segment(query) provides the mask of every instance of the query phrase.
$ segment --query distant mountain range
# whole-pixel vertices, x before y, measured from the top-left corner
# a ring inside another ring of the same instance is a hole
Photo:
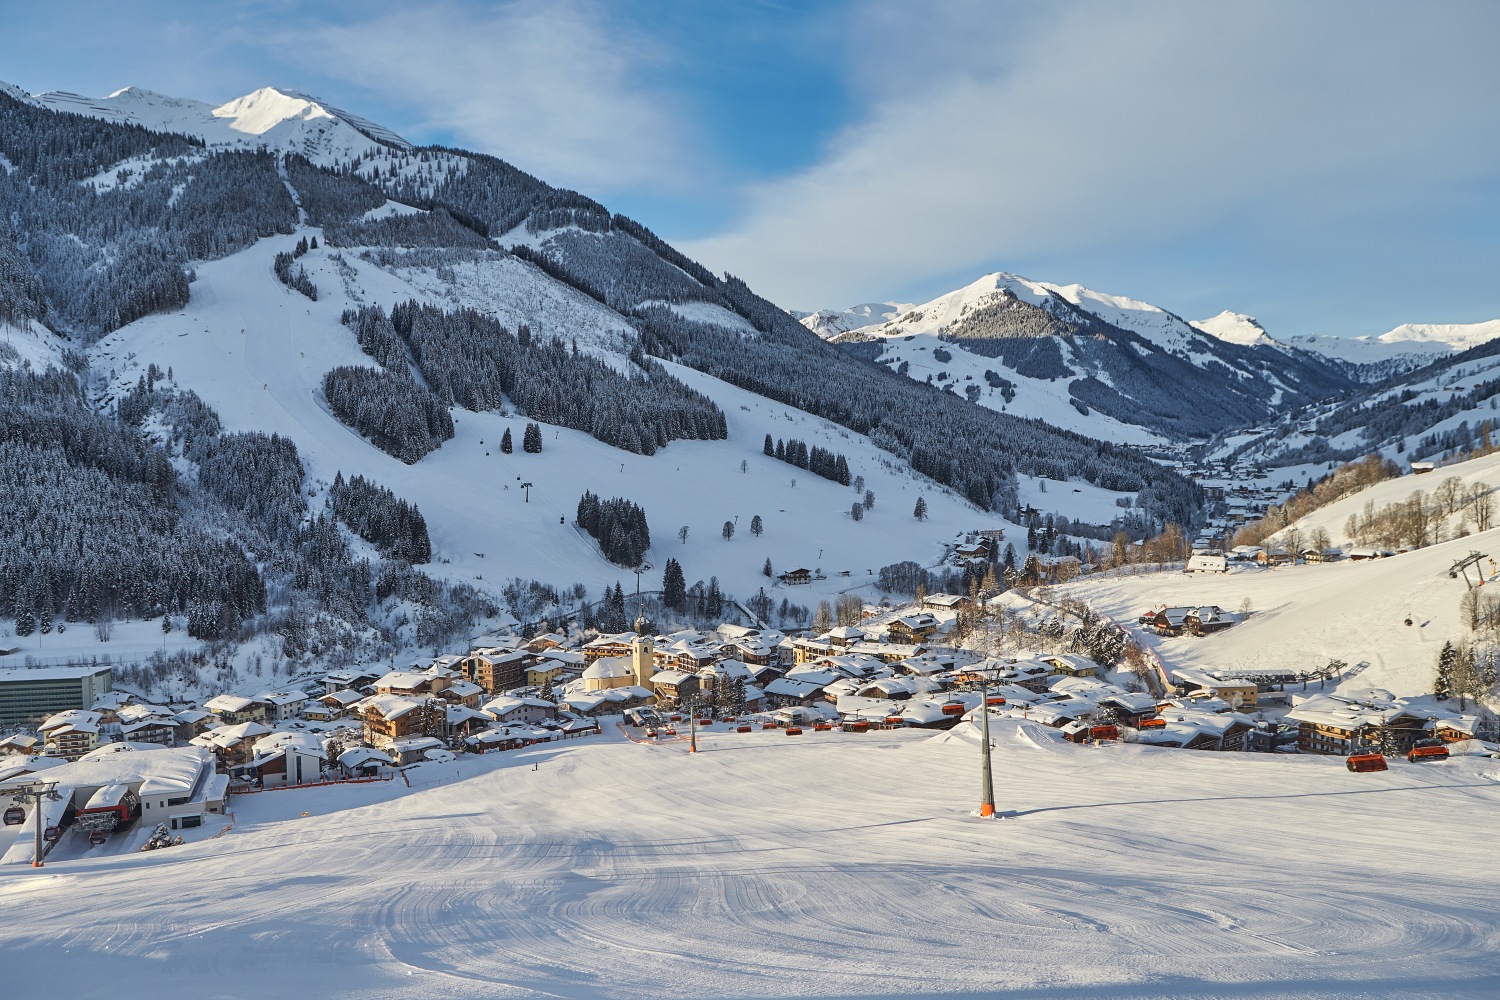
[[[884,302],[792,314],[809,330],[921,380],[935,382],[1003,412],[1018,412],[1072,427],[1097,426],[1101,418],[1126,440],[1199,438],[1258,423],[1309,404],[1418,369],[1440,358],[1500,337],[1500,321],[1468,325],[1403,325],[1376,338],[1274,337],[1253,317],[1229,311],[1193,323],[1155,305],[1074,284],[1059,285],[997,272],[923,304]]]

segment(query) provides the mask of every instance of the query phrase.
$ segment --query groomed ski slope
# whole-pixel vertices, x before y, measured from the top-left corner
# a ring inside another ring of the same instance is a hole
[[[799,604],[874,580],[879,567],[909,558],[930,566],[959,532],[1003,523],[896,464],[895,458],[841,427],[687,369],[668,365],[681,380],[714,398],[727,417],[730,438],[719,442],[678,441],[649,458],[611,448],[580,432],[546,426],[542,455],[526,455],[519,448],[526,417],[453,410],[458,435],[412,467],[384,454],[330,414],[321,393],[322,374],[339,365],[374,365],[338,317],[358,302],[389,306],[413,298],[451,306],[440,288],[416,272],[409,283],[342,250],[353,277],[341,273],[324,249],[300,258],[320,290],[316,303],[279,284],[270,270],[275,252],[290,250],[298,237],[276,237],[223,260],[200,265],[185,310],[144,318],[103,339],[91,352],[97,369],[114,373],[114,389],[132,385],[153,361],[217,410],[227,430],[276,432],[295,440],[312,486],[333,481],[335,473],[362,474],[420,506],[435,548],[432,572],[497,591],[504,580],[521,575],[561,586],[584,581],[592,595],[632,574],[603,560],[594,542],[571,525],[583,490],[631,499],[646,508],[653,541],[643,588],[655,588],[668,556],[680,560],[689,583],[717,575],[723,588],[744,600],[772,582],[760,572],[767,557],[777,572],[794,568],[823,569],[827,583],[784,592]],[[540,297],[551,302],[531,328],[540,336],[577,336],[581,349],[619,348],[620,317],[586,298],[514,263],[517,273],[491,273],[484,306],[506,321],[535,312]],[[858,524],[848,515],[857,493],[761,453],[766,433],[842,452],[876,497],[876,507]],[[1085,486],[1101,511],[1115,509],[1110,494]],[[911,517],[919,494],[927,499],[929,519],[920,524]],[[502,456],[498,444],[509,427],[516,452]],[[756,540],[748,528],[759,513],[766,533]],[[738,522],[732,542],[721,539],[723,522]],[[1072,497],[1070,485],[1053,483],[1051,488]],[[676,535],[681,525],[690,527],[686,545]],[[532,482],[529,503],[519,486]]]
[[[1074,747],[1027,723],[996,721],[996,786],[1004,821],[976,820],[977,746],[959,730],[935,737],[923,733],[706,735],[695,757],[680,744],[636,746],[617,735],[435,767],[440,776],[474,773],[470,779],[406,791],[401,783],[276,792],[236,799],[231,833],[168,851],[0,871],[7,995],[267,997],[902,997],[941,993],[1042,998],[1480,996],[1500,991],[1494,873],[1482,835],[1500,804],[1500,762],[1471,758],[1352,776],[1338,758],[1199,753],[1126,746]]]

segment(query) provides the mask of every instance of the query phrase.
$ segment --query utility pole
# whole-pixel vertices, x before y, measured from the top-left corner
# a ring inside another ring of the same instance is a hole
[[[42,801],[58,801],[62,797],[56,792],[57,782],[36,781],[27,783],[7,790],[4,794],[10,795],[14,800],[23,802],[27,800],[32,801],[34,824],[34,855],[32,867],[37,868],[44,867],[43,856],[43,846]]]
[[[534,485],[530,482],[522,482],[521,487],[525,492],[525,502],[529,504],[529,490]]]

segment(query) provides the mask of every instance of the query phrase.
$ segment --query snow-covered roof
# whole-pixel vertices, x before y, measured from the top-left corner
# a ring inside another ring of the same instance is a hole
[[[204,703],[204,708],[216,714],[223,713],[237,713],[245,711],[256,704],[256,700],[246,697],[226,693],[215,696]]]
[[[632,676],[634,672],[628,660],[623,657],[601,657],[583,671],[582,677],[587,680],[609,679]]]

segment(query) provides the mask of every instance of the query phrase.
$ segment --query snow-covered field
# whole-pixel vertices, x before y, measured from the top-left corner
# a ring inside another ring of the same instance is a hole
[[[1176,571],[1088,578],[1069,585],[1069,591],[1112,617],[1132,621],[1141,611],[1160,605],[1217,605],[1234,613],[1248,598],[1253,612],[1243,624],[1209,637],[1154,640],[1169,666],[1306,669],[1325,666],[1331,658],[1369,665],[1345,682],[1348,688],[1382,687],[1404,697],[1431,691],[1437,654],[1443,643],[1469,635],[1459,609],[1465,581],[1448,577],[1451,564],[1475,551],[1500,558],[1500,529],[1493,529],[1380,560],[1275,568],[1235,567],[1227,574],[1186,574]],[[1450,475],[1461,478],[1467,486],[1481,482],[1500,487],[1500,454],[1443,468],[1424,476],[1407,476],[1385,481],[1315,512],[1296,522],[1305,543],[1313,529],[1325,527],[1336,545],[1350,546],[1342,528],[1348,517],[1372,502],[1377,510],[1419,491],[1429,493]],[[1495,564],[1487,557],[1479,568],[1494,586]],[[1453,531],[1461,518],[1452,517]]]
[[[1000,821],[976,820],[977,744],[960,733],[707,735],[696,757],[679,744],[645,747],[607,736],[435,768],[430,781],[463,767],[472,778],[407,791],[401,782],[241,796],[231,833],[171,850],[0,871],[0,939],[7,995],[274,997],[725,997],[966,995],[1028,997],[1479,997],[1500,992],[1494,896],[1499,885],[1482,836],[1500,804],[1500,761],[1472,758],[1352,776],[1337,758],[1195,753],[1128,746],[1076,747],[1027,722],[999,721],[994,738]]]

